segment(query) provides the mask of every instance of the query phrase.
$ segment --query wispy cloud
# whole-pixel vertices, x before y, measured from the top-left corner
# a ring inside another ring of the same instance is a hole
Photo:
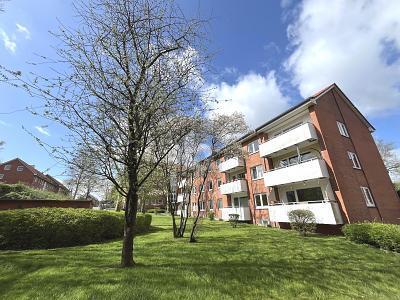
[[[31,35],[30,36],[30,32],[27,27],[24,26],[18,23],[16,23],[18,33],[19,32],[25,34],[25,39],[30,39]]]
[[[0,125],[7,127],[11,127],[11,124],[2,120],[0,120]]]
[[[48,136],[50,136],[50,132],[48,131],[47,126],[35,126],[35,129],[42,134]]]
[[[15,53],[17,45],[14,38],[11,38],[4,30],[0,28],[0,37],[3,42],[5,48],[9,50],[10,52]]]

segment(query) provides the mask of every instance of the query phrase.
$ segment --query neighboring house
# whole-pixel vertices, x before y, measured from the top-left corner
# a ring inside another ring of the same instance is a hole
[[[9,184],[13,184],[22,183],[36,189],[45,190],[56,193],[61,193],[68,194],[69,190],[60,182],[51,176],[50,175],[46,175],[39,171],[33,166],[28,164],[19,158],[14,159],[0,164],[0,182]]]
[[[224,158],[216,156],[212,164],[212,169],[203,187],[199,186],[200,178],[196,178],[191,196],[192,205],[189,210],[193,216],[199,208],[204,216],[211,209],[219,219],[228,220],[231,213],[239,213],[239,220],[278,227],[288,227],[288,212],[294,209],[307,209],[315,214],[319,230],[324,231],[337,231],[342,224],[375,220],[387,223],[400,223],[400,200],[393,186],[371,134],[375,129],[339,88],[335,83],[264,124],[240,139],[245,155],[241,157]],[[197,203],[198,193],[202,193],[201,200]],[[184,200],[178,196],[178,203]]]

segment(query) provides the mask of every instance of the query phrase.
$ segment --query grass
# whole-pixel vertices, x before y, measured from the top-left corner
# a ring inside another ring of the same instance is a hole
[[[257,227],[252,225],[242,224],[233,229],[226,223],[205,221],[201,226],[199,243],[188,244],[186,239],[172,240],[168,217],[154,216],[153,223],[155,231],[137,237],[135,246],[137,267],[130,269],[122,269],[118,267],[121,243],[117,241],[94,245],[48,250],[22,251],[0,251],[0,299],[294,299],[400,299],[400,255],[349,242],[342,237],[315,236],[303,238],[291,231]]]

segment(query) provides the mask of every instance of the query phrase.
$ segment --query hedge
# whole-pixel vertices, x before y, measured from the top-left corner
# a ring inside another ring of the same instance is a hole
[[[359,243],[363,243],[368,244],[387,250],[398,252],[400,252],[400,225],[377,223],[358,223],[354,224],[348,224],[344,226],[342,230],[345,236],[350,240]]]
[[[113,212],[84,209],[62,208],[31,208],[24,209],[0,211],[0,249],[43,249],[81,245],[84,245],[122,237],[123,233],[124,218],[123,214]],[[136,232],[139,233],[147,231],[151,223],[151,215],[137,215],[137,221]]]
[[[45,191],[32,188],[23,184],[10,184],[0,183],[0,199],[24,200],[28,199],[29,200],[33,199],[34,200],[38,199],[57,200],[68,200],[72,198],[67,195],[60,193],[54,193],[49,191]]]

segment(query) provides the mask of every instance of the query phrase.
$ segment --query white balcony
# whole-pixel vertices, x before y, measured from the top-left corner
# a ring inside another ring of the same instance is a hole
[[[222,220],[228,221],[229,219],[229,215],[232,214],[238,214],[239,216],[239,221],[247,221],[251,220],[250,211],[249,207],[240,207],[236,208],[222,208],[222,214],[221,216]]]
[[[287,184],[309,180],[316,179],[324,178],[328,178],[329,174],[324,160],[318,158],[314,158],[300,163],[272,170],[268,172],[264,173],[264,180],[265,186],[270,187]]]
[[[237,171],[238,170],[243,169],[245,165],[244,160],[243,158],[233,157],[235,158],[231,158],[219,164],[219,171],[228,173]]]
[[[178,194],[177,199],[177,201],[178,203],[183,202],[184,198],[183,194]]]
[[[309,123],[305,123],[288,131],[277,136],[272,138],[264,143],[260,145],[259,149],[261,157],[269,156],[280,151],[280,150],[284,150],[292,146],[297,145],[302,146],[307,143],[313,141],[317,140],[317,136],[315,128],[313,124]]]
[[[288,213],[293,210],[299,209],[303,209],[308,210],[314,213],[316,220],[316,224],[343,224],[343,221],[337,201],[314,201],[312,202],[299,202],[287,204],[279,204],[268,206],[269,213],[269,217],[270,221],[275,222],[289,222]]]
[[[233,181],[229,183],[223,184],[220,186],[220,190],[221,194],[225,195],[238,193],[247,192],[247,181],[244,179],[240,180]]]

